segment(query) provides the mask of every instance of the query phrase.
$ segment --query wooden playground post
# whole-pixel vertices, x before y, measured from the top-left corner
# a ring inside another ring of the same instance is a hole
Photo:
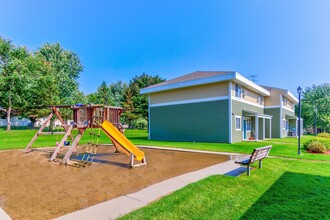
[[[64,121],[59,112],[59,108],[55,106],[54,106],[52,107],[51,108],[51,112],[50,114],[41,126],[38,131],[34,136],[25,149],[26,154],[27,153],[32,151],[31,147],[38,137],[38,136],[43,134],[43,130],[46,126],[53,116],[55,114],[60,121],[62,125],[66,132],[68,131],[68,126],[64,124]],[[71,133],[70,133],[69,137],[70,135],[71,140],[73,140],[73,137]],[[45,132],[44,134],[46,134]],[[52,132],[51,134],[53,134]]]
[[[79,132],[75,139],[73,143],[69,148],[64,157],[61,163],[65,164],[69,164],[70,162],[70,157],[73,151],[73,149],[77,147],[81,138],[86,130],[88,128],[86,127],[84,128],[78,128]]]
[[[46,126],[48,122],[49,122],[53,115],[53,110],[42,125],[38,131],[34,136],[25,149],[25,152],[29,152],[33,151],[31,149],[31,147],[37,138],[41,133]]]
[[[67,140],[68,136],[71,135],[71,132],[74,126],[74,124],[71,124],[68,129],[64,136],[58,145],[51,157],[50,161],[54,161],[57,156],[57,155],[63,146],[64,145],[64,141]]]

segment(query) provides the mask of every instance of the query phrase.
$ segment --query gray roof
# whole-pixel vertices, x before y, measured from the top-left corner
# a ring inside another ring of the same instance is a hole
[[[235,71],[196,71],[191,73],[163,82],[147,87],[148,88],[152,88],[160,86],[170,85],[171,84],[189,81],[199,79],[207,78],[231,73],[235,73]]]

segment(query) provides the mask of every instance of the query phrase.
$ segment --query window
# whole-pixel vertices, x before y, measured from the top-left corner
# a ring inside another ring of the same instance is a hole
[[[246,131],[251,131],[251,119],[245,119],[246,123]]]
[[[287,106],[287,104],[288,100],[284,97],[283,98],[283,106]]]
[[[235,116],[235,130],[241,130],[241,116]]]
[[[239,98],[243,97],[242,96],[242,87],[236,84],[235,85],[235,96]]]
[[[258,101],[257,99],[258,104],[262,105],[263,103],[263,96],[259,95],[258,96]]]

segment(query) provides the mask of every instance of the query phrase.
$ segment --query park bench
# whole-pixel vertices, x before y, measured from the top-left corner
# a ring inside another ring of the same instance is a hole
[[[262,160],[267,157],[272,147],[272,145],[268,146],[267,146],[259,148],[255,148],[252,153],[251,156],[247,156],[240,158],[238,158],[235,162],[235,163],[247,166],[247,174],[249,177],[250,173],[250,165],[256,161],[258,160],[259,162],[259,168],[262,168]]]

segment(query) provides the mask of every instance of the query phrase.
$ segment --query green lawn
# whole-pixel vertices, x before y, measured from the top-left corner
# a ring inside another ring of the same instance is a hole
[[[297,155],[297,138],[274,139],[265,141],[255,142],[241,142],[233,144],[216,143],[188,142],[153,141],[148,139],[148,132],[145,130],[126,130],[125,134],[134,144],[152,146],[160,146],[191,149],[206,150],[224,152],[246,153],[247,154],[251,153],[254,148],[269,145],[274,145],[269,155],[274,156],[296,158],[314,160],[326,160],[330,161],[330,155],[316,154],[312,154],[305,151],[302,146],[302,156]],[[37,130],[15,130],[8,132],[2,129],[0,132],[0,149],[22,149],[27,145]],[[56,142],[61,140],[62,135],[49,135],[45,136],[39,136],[33,147],[40,147],[55,146]],[[83,137],[80,144],[86,144],[90,138],[89,135],[90,130],[88,130]],[[109,139],[105,134],[101,132],[100,143],[110,143]],[[303,143],[314,136],[303,136],[301,142]],[[97,128],[92,131],[97,133]]]
[[[243,142],[234,144],[152,141],[147,139],[147,131],[133,130],[127,130],[125,134],[133,143],[139,145],[160,146],[218,151],[227,152],[250,153],[256,147],[268,145],[274,145],[270,155],[282,157],[299,158],[300,160],[277,159],[267,158],[263,164],[263,169],[253,169],[251,176],[242,175],[236,178],[227,176],[213,176],[192,184],[165,197],[156,202],[123,217],[123,219],[330,219],[330,155],[310,154],[302,150],[303,156],[297,156],[297,138],[273,139],[268,141],[254,142]],[[16,130],[9,132],[0,129],[0,149],[15,149],[24,148],[33,136],[37,130]],[[34,145],[36,147],[54,146],[61,137],[60,135],[51,135],[49,136],[40,136]],[[103,133],[100,138],[100,142],[109,144],[109,140]],[[87,143],[89,136],[89,130],[82,139],[81,144]],[[313,137],[311,136],[304,136],[301,143]]]
[[[251,176],[242,175],[238,177],[220,176],[221,175],[213,176],[192,184],[143,208],[133,212],[121,219],[330,219],[330,163],[326,162],[313,162],[297,160],[273,159],[269,158],[264,161],[262,169],[257,169],[253,170]]]

